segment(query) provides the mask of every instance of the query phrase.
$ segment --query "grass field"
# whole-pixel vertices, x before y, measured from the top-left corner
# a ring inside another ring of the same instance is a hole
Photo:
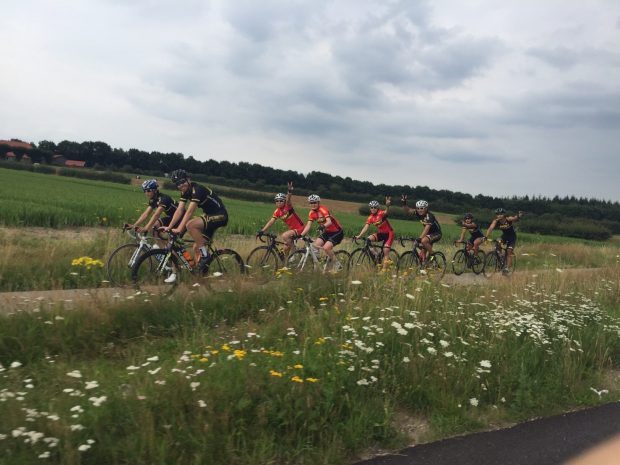
[[[410,279],[391,273],[350,277],[281,275],[266,283],[242,278],[194,295],[178,291],[171,299],[143,293],[111,306],[95,300],[73,308],[14,313],[0,318],[0,462],[4,465],[39,463],[80,464],[136,463],[169,464],[348,464],[369,450],[390,448],[620,399],[620,244],[617,238],[605,244],[519,234],[518,269],[525,271],[506,279],[484,280],[471,285]],[[3,207],[0,211],[0,291],[105,286],[102,267],[71,264],[80,256],[102,259],[127,238],[115,226],[138,216],[145,199],[136,187],[0,170]],[[273,205],[226,199],[232,222],[215,241],[246,255],[256,244],[250,235],[271,216]],[[438,247],[449,259],[456,249],[449,244],[460,233],[456,225],[444,225],[444,239]],[[364,217],[338,212],[348,236],[359,231]],[[400,234],[418,234],[420,223],[394,221]],[[413,440],[401,423],[404,418],[422,426]]]

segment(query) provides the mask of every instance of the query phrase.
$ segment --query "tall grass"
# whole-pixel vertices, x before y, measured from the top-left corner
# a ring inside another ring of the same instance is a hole
[[[399,437],[392,419],[395,410],[426,417],[435,437],[482,427],[488,415],[513,420],[619,397],[618,389],[602,394],[602,371],[617,366],[620,347],[618,267],[584,278],[557,272],[498,281],[489,286],[452,287],[383,276],[365,276],[359,281],[336,281],[320,277],[299,279],[285,274],[272,284],[247,290],[235,286],[195,299],[162,300],[147,295],[111,308],[91,308],[67,312],[19,313],[0,320],[0,378],[5,389],[0,392],[0,436],[6,464],[36,463],[42,453],[59,463],[199,463],[203,464],[342,463],[364,448],[375,445],[394,446]]]

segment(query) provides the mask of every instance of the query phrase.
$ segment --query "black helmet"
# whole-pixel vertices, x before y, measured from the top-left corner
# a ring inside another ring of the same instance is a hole
[[[473,214],[468,212],[469,213],[465,213],[463,217],[465,219],[472,219],[474,218]]]
[[[504,208],[500,207],[495,210],[495,214],[498,215],[502,214],[506,214],[506,210]]]
[[[180,181],[187,179],[189,176],[185,170],[181,169],[176,169],[178,170],[174,170],[170,175],[170,178],[175,184]]]

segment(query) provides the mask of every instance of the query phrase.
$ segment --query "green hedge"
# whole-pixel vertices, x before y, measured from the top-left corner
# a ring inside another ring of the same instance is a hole
[[[75,169],[39,164],[30,164],[7,161],[0,161],[0,167],[13,170],[26,171],[70,177],[93,180],[106,181],[123,184],[130,184],[131,178],[121,174],[110,172],[104,172],[94,171],[88,168]]]

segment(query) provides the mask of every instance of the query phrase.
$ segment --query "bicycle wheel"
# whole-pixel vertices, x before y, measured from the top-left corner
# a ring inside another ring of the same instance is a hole
[[[445,274],[446,268],[446,260],[444,254],[441,252],[433,252],[430,256],[429,260],[426,263],[425,270],[428,277],[434,280],[441,280]]]
[[[455,254],[452,260],[452,268],[455,275],[461,275],[465,271],[467,264],[467,256],[465,250],[458,250]]]
[[[190,273],[185,273],[180,262],[175,255],[164,249],[152,249],[138,257],[131,271],[132,281],[136,288],[142,290],[152,290],[156,289],[162,291],[167,294],[173,291],[177,285],[190,275]]]
[[[299,249],[290,254],[287,261],[287,268],[295,272],[312,271],[314,267],[312,258],[309,254],[306,258],[306,249]]]
[[[239,254],[233,250],[229,249],[219,249],[210,256],[204,268],[202,275],[213,278],[218,278],[224,276],[228,278],[234,276],[238,276],[245,273],[245,269],[243,260]]]
[[[376,269],[376,264],[373,258],[369,256],[369,255],[364,248],[358,248],[351,253],[349,262],[348,267],[353,271],[368,271]]]
[[[108,279],[113,286],[124,286],[131,283],[131,270],[137,259],[140,252],[138,243],[128,243],[116,248],[110,255],[106,264],[106,270]]]
[[[398,262],[400,258],[400,256],[396,250],[392,249],[390,249],[389,256],[388,267],[393,269],[397,267]]]
[[[475,274],[479,274],[484,271],[485,263],[485,252],[481,250],[479,250],[477,257],[476,255],[472,256],[472,269]]]
[[[247,272],[251,275],[260,276],[258,275],[266,276],[275,274],[275,273],[280,266],[280,260],[274,250],[267,246],[260,246],[252,250],[248,256],[245,265]]]
[[[342,272],[346,273],[349,269],[349,265],[351,258],[351,254],[344,250],[340,250],[335,252],[336,262],[336,267],[338,266],[337,263],[340,263],[340,269],[335,268],[331,270],[335,273]]]
[[[400,257],[397,263],[398,272],[406,275],[409,274],[417,275],[419,268],[420,264],[418,254],[412,251],[405,251]]]
[[[492,252],[488,254],[487,253],[484,264],[485,263],[483,271],[485,276],[489,277],[500,270],[500,262],[496,253]]]

